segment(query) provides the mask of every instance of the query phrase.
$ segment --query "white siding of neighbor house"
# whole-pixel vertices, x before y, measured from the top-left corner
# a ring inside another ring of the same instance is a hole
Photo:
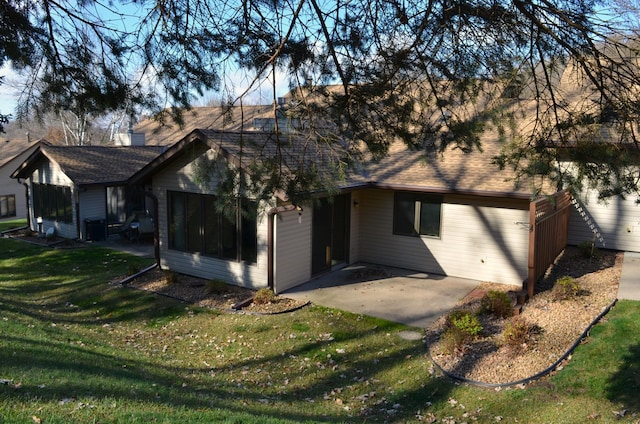
[[[456,196],[445,196],[442,207],[441,238],[399,236],[393,234],[393,191],[372,190],[361,193],[359,208],[363,211],[360,217],[361,222],[358,258],[363,261],[411,269],[436,274],[509,284],[521,284],[527,274],[528,242],[528,201],[503,201]]]
[[[29,148],[29,149],[10,160],[0,167],[0,196],[4,196],[15,195],[15,203],[16,215],[14,216],[3,218],[0,217],[0,221],[5,220],[23,219],[27,217],[26,190],[23,182],[9,177],[27,157],[33,152],[34,148]]]
[[[581,194],[582,201],[592,221],[599,230],[604,240],[604,243],[596,238],[596,244],[599,248],[626,251],[640,252],[640,206],[635,202],[639,199],[633,195],[624,200],[618,197],[612,198],[604,202],[598,201],[596,192],[591,190]],[[588,224],[576,209],[572,206],[569,229],[569,244],[578,245],[583,242],[594,240],[594,234]]]
[[[29,185],[33,182],[43,184],[50,184],[71,187],[71,192],[73,208],[73,219],[72,223],[64,223],[56,221],[47,220],[43,220],[43,231],[45,232],[51,227],[55,228],[55,234],[64,238],[74,239],[79,237],[76,216],[76,206],[73,201],[75,193],[75,189],[73,183],[58,166],[47,161],[43,161],[39,167],[34,171],[29,181]],[[36,216],[31,216],[31,224],[32,230],[37,231]],[[30,203],[33,204],[33,195],[32,190],[29,190]]]
[[[267,286],[267,242],[268,220],[266,216],[258,217],[257,240],[258,255],[256,264],[220,259],[197,254],[168,249],[168,204],[167,191],[178,191],[207,194],[215,194],[213,190],[216,182],[213,177],[209,187],[203,188],[194,181],[194,171],[193,160],[205,153],[200,151],[191,155],[186,155],[173,163],[153,177],[153,190],[158,199],[158,221],[161,264],[162,268],[207,279],[220,279],[235,285],[257,289]],[[213,152],[208,151],[209,160],[214,159]]]
[[[312,208],[308,207],[301,214],[297,211],[289,211],[279,214],[274,217],[275,232],[274,277],[274,290],[279,293],[311,279],[311,255],[312,249],[311,238]]]

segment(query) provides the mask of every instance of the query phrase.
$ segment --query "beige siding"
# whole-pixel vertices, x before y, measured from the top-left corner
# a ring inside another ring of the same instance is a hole
[[[259,218],[257,231],[258,241],[258,252],[257,263],[253,264],[219,259],[205,256],[172,250],[168,248],[168,238],[167,191],[180,191],[212,194],[216,181],[212,179],[211,184],[204,188],[195,182],[193,177],[194,169],[192,161],[199,156],[186,155],[182,160],[178,160],[156,175],[153,180],[154,193],[158,199],[158,221],[161,256],[161,264],[163,268],[186,274],[208,279],[218,278],[236,285],[257,289],[267,286],[267,239],[268,221],[266,216]],[[211,152],[205,153],[200,150],[199,155],[205,154],[209,155],[209,160],[213,159]]]
[[[393,191],[374,190],[363,193],[360,205],[363,211],[361,218],[359,259],[364,261],[395,266],[427,272],[501,283],[520,284],[527,274],[528,231],[526,223],[528,217],[527,202],[512,204],[502,202],[482,201],[460,197],[445,197],[442,209],[441,238],[397,236],[393,234]]]
[[[292,211],[279,214],[275,216],[275,238],[274,279],[275,291],[279,293],[311,279],[311,238],[312,208],[304,208],[304,212]]]
[[[31,144],[33,145],[0,166],[0,196],[5,195],[15,195],[15,203],[16,213],[15,217],[0,218],[0,221],[5,220],[10,220],[26,218],[28,213],[27,208],[26,195],[27,191],[22,181],[10,178],[10,176],[32,153],[38,145]]]
[[[640,252],[640,205],[636,204],[637,197],[630,197],[624,200],[618,197],[610,199],[605,202],[598,201],[596,192],[592,191],[583,194],[583,201],[592,222],[602,235],[604,243],[596,238],[597,246],[601,248],[626,251]],[[594,235],[585,219],[576,209],[572,207],[569,230],[569,244],[577,245],[585,241],[594,240]]]

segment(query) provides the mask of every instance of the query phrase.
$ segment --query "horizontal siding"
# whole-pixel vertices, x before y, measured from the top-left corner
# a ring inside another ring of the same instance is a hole
[[[195,182],[193,177],[194,168],[191,162],[195,157],[191,155],[185,155],[182,159],[175,162],[153,177],[153,191],[158,200],[158,222],[161,263],[162,268],[207,279],[221,279],[235,285],[256,289],[267,287],[268,283],[267,274],[267,241],[268,221],[265,215],[259,218],[257,231],[258,241],[258,255],[256,264],[225,260],[168,249],[168,236],[167,191],[180,191],[211,194],[214,192],[215,178],[211,178],[212,183],[203,189],[201,185]],[[208,162],[214,159],[213,155],[200,150],[198,154],[208,154]]]
[[[623,200],[617,197],[604,202],[599,202],[595,190],[583,194],[583,202],[592,221],[601,233],[604,239],[604,244],[596,239],[597,247],[625,251],[640,252],[640,205],[636,204],[637,198],[633,196]],[[569,229],[569,244],[577,245],[585,241],[594,241],[594,234],[585,220],[578,212],[576,208],[572,206]]]
[[[519,285],[526,276],[528,247],[528,210],[522,210],[529,204],[525,202],[513,203],[498,202],[495,207],[489,202],[460,197],[445,197],[442,213],[441,238],[393,236],[393,191],[373,190],[362,194],[359,208],[361,221],[359,258],[364,261],[418,270],[430,273]]]
[[[10,176],[29,156],[34,150],[36,146],[32,145],[23,152],[17,155],[0,167],[0,195],[15,195],[16,217],[0,218],[0,221],[8,219],[11,220],[15,219],[26,218],[28,213],[27,209],[26,194],[26,189],[22,182],[16,179],[9,178]]]
[[[98,187],[96,188],[91,188],[85,191],[79,193],[80,225],[81,236],[83,240],[87,240],[87,231],[85,221],[87,219],[102,219],[106,220],[106,196],[104,187]]]
[[[15,199],[15,204],[16,214],[17,215],[5,218],[11,220],[21,218],[26,218],[27,214],[26,207],[26,191],[24,185],[14,179],[12,179],[8,176],[15,170],[11,169],[5,165],[5,167],[0,167],[0,196],[8,196],[13,195]],[[1,217],[0,220],[4,220]]]
[[[275,291],[279,293],[311,279],[311,238],[312,208],[306,208],[301,215],[296,211],[285,212],[275,216],[275,236],[274,281]]]

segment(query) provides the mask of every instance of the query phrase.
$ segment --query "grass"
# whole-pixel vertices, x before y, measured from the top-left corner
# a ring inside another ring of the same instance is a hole
[[[395,323],[320,307],[308,307],[291,314],[268,316],[229,314],[187,306],[166,298],[110,284],[132,266],[144,267],[147,260],[92,246],[75,250],[51,250],[0,238],[0,423],[178,423],[227,422],[231,423],[370,422],[496,422],[501,416],[501,422],[637,422],[640,418],[640,405],[636,395],[640,389],[640,303],[622,301],[593,332],[589,342],[579,347],[565,369],[524,389],[495,390],[457,384],[435,373],[421,341],[403,340],[398,333],[409,328]],[[613,411],[628,411],[618,420]]]

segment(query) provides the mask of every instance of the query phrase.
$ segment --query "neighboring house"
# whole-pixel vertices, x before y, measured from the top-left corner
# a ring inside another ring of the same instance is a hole
[[[52,228],[58,236],[73,239],[102,239],[112,234],[118,233],[129,215],[136,211],[147,209],[143,186],[128,186],[127,181],[131,175],[160,154],[164,148],[160,146],[124,146],[120,147],[100,146],[61,146],[41,145],[15,169],[11,176],[28,186],[28,193],[30,224],[32,230],[45,232]]]
[[[42,142],[31,142],[26,139],[14,139],[0,141],[0,220],[27,218],[27,210],[26,191],[25,186],[18,181],[10,177],[12,173]]]
[[[132,177],[134,183],[151,185],[157,201],[161,267],[209,279],[219,278],[238,285],[254,288],[271,287],[277,292],[282,292],[326,271],[359,261],[402,267],[437,275],[448,275],[502,283],[521,284],[526,277],[529,246],[529,207],[534,189],[507,181],[507,172],[499,173],[491,162],[491,146],[485,146],[484,153],[476,152],[466,154],[456,150],[447,151],[442,158],[435,156],[426,164],[420,152],[408,150],[403,144],[392,145],[389,155],[381,161],[366,167],[360,175],[353,175],[339,187],[339,194],[309,204],[293,205],[275,195],[269,205],[256,205],[259,212],[255,219],[236,215],[236,219],[217,213],[214,207],[217,181],[213,172],[205,182],[196,179],[198,164],[207,161],[221,167],[242,165],[239,141],[261,140],[263,144],[274,136],[272,132],[196,130],[174,144]]]

